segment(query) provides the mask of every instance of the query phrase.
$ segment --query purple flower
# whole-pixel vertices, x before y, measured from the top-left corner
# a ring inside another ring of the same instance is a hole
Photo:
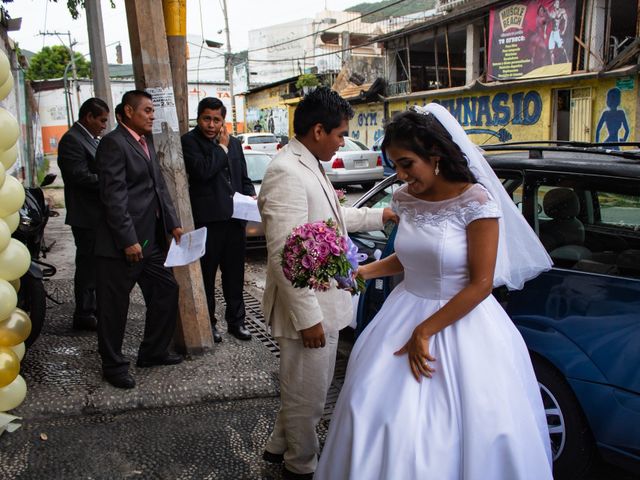
[[[309,255],[304,255],[302,258],[301,262],[302,266],[306,269],[310,269],[314,266],[314,262],[313,258]]]

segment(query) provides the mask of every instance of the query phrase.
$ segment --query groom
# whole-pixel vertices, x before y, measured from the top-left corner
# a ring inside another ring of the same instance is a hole
[[[258,200],[267,242],[268,258],[266,285],[263,300],[265,318],[280,346],[280,375],[281,406],[263,456],[270,463],[283,463],[283,479],[311,479],[317,464],[319,445],[315,430],[323,412],[327,391],[333,376],[339,330],[348,325],[352,317],[352,304],[349,292],[332,287],[328,292],[317,292],[307,289],[294,288],[284,276],[281,265],[281,252],[287,236],[294,227],[311,222],[332,219],[338,224],[340,232],[381,229],[385,221],[396,218],[391,209],[342,208],[334,190],[319,161],[328,161],[344,143],[344,138],[348,133],[348,120],[354,116],[350,104],[333,91],[323,86],[305,96],[295,110],[293,124],[295,137],[271,162],[264,177]]]

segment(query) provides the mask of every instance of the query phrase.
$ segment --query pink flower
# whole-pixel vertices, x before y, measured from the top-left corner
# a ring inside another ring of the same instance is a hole
[[[306,269],[310,269],[314,266],[314,262],[313,258],[309,255],[304,255],[302,258],[301,262],[302,266]]]

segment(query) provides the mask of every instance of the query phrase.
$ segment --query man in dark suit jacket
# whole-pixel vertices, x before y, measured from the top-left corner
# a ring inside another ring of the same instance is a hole
[[[121,350],[128,312],[129,295],[136,282],[142,291],[147,309],[144,336],[138,352],[137,367],[178,364],[183,358],[168,351],[176,326],[178,306],[178,286],[171,271],[163,266],[166,255],[166,234],[171,233],[178,243],[182,230],[157,161],[150,135],[153,127],[154,111],[151,95],[135,89],[124,94],[122,101],[124,114],[120,125],[101,140],[96,156],[98,170],[100,196],[104,209],[102,220],[98,223],[95,252],[97,259],[98,341],[104,378],[118,388],[133,388],[136,382],[128,372],[128,363]]]
[[[76,248],[74,281],[75,309],[73,317],[73,329],[95,330],[97,325],[95,288],[96,280],[94,250],[96,222],[100,214],[100,205],[97,176],[94,163],[99,137],[106,127],[109,111],[108,105],[100,98],[91,98],[82,104],[79,111],[79,119],[61,138],[58,149],[58,163],[64,183],[66,213],[66,224],[71,226]]]
[[[216,327],[215,308],[215,278],[219,266],[222,273],[222,289],[226,304],[225,318],[229,333],[242,340],[251,340],[251,334],[245,327],[245,307],[243,299],[244,271],[246,241],[245,228],[247,222],[231,218],[233,211],[233,197],[235,192],[255,196],[254,186],[247,174],[247,168],[240,141],[228,135],[225,125],[226,108],[219,99],[208,97],[199,102],[197,125],[193,130],[182,136],[182,146],[185,165],[189,178],[191,204],[196,228],[207,227],[206,253],[201,259],[201,264],[210,317],[212,322],[214,341],[219,343],[222,338]]]

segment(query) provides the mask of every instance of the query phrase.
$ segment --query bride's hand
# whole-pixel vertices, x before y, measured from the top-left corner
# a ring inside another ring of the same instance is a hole
[[[415,328],[409,341],[399,350],[394,355],[402,355],[407,354],[410,368],[417,381],[420,382],[423,375],[429,378],[431,378],[435,370],[429,362],[434,362],[437,360],[429,353],[429,344],[430,336],[424,332],[422,324]]]

